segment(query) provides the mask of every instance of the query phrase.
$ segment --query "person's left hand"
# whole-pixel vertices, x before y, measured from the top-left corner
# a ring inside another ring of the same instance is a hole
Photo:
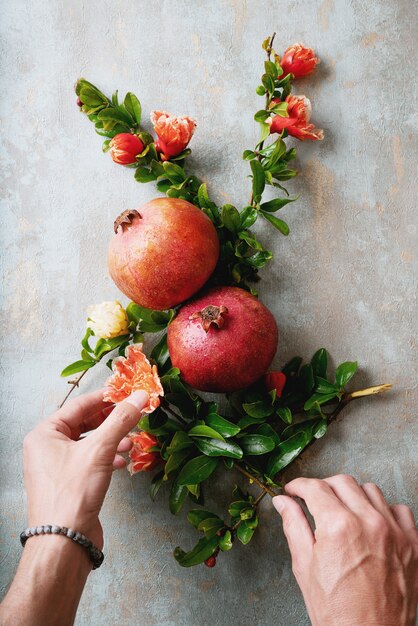
[[[28,502],[28,523],[30,527],[49,524],[69,527],[82,533],[101,549],[103,545],[103,536],[99,513],[110,482],[113,470],[125,467],[126,461],[119,453],[128,452],[132,445],[130,439],[126,437],[138,422],[142,409],[148,404],[148,394],[144,391],[135,392],[125,401],[116,406],[103,402],[103,389],[73,399],[47,419],[43,421],[24,438],[24,473]],[[80,435],[90,431],[95,431],[81,440]]]

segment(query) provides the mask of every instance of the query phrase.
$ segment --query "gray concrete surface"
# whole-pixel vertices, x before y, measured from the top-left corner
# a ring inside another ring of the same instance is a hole
[[[301,81],[297,91],[312,98],[315,122],[326,131],[324,143],[298,144],[301,175],[291,187],[303,197],[284,212],[292,229],[288,240],[259,225],[258,234],[274,250],[275,259],[261,287],[261,296],[276,314],[282,333],[276,364],[297,353],[309,357],[318,346],[327,346],[336,360],[358,359],[362,369],[357,384],[392,382],[396,388],[387,396],[354,405],[287,475],[323,476],[343,472],[380,483],[391,501],[414,503],[414,439],[417,375],[414,297],[417,239],[415,214],[414,117],[417,102],[411,86],[418,60],[413,32],[415,3],[405,0],[319,0],[288,0],[126,1],[2,1],[2,163],[4,178],[1,209],[3,293],[1,472],[2,476],[1,591],[6,589],[20,555],[18,535],[25,522],[25,503],[22,486],[21,449],[23,435],[58,404],[67,387],[57,374],[77,353],[86,305],[119,296],[106,272],[105,257],[114,217],[124,208],[135,207],[156,194],[151,185],[139,186],[128,172],[100,153],[101,140],[77,110],[72,87],[80,74],[108,91],[132,90],[140,97],[145,114],[155,107],[196,117],[199,127],[192,143],[194,169],[207,180],[216,199],[243,205],[249,195],[248,166],[239,159],[244,148],[253,147],[258,133],[252,116],[262,102],[254,93],[263,59],[260,43],[274,28],[280,48],[299,40],[315,48],[323,61],[314,77]],[[153,505],[147,497],[148,476],[115,475],[103,513],[107,555],[104,567],[91,575],[78,614],[77,625],[240,626],[246,624],[299,626],[309,624],[300,594],[293,579],[280,522],[265,500],[260,528],[250,547],[237,547],[212,570],[203,567],[183,571],[170,556],[174,545],[191,546],[197,534],[183,519],[170,516],[163,494]],[[102,384],[106,370],[97,368],[82,388],[88,390]]]

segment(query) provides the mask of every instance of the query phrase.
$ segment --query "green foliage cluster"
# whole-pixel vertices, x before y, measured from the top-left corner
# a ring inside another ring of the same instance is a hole
[[[244,545],[250,541],[258,524],[257,507],[264,494],[280,487],[278,476],[308,445],[325,434],[329,424],[346,403],[345,387],[357,370],[357,362],[345,362],[338,366],[334,377],[328,373],[328,353],[323,347],[315,353],[309,363],[303,364],[301,357],[295,357],[281,369],[287,380],[282,393],[267,390],[263,380],[244,390],[226,396],[226,410],[221,412],[216,402],[207,401],[181,380],[180,371],[172,366],[167,345],[166,329],[176,311],[151,311],[131,302],[126,310],[129,320],[128,334],[112,339],[99,339],[93,347],[89,343],[93,332],[89,328],[82,342],[81,359],[64,369],[63,376],[86,371],[110,353],[123,354],[127,345],[143,340],[144,333],[161,333],[149,357],[157,366],[165,394],[159,408],[139,421],[139,428],[157,437],[164,466],[151,480],[150,495],[154,500],[160,488],[167,488],[170,512],[178,515],[187,500],[200,507],[189,510],[187,518],[202,536],[188,553],[177,547],[174,554],[180,565],[187,567],[195,565],[232,548],[236,539]],[[168,161],[162,161],[155,145],[155,138],[141,127],[141,106],[137,97],[129,92],[120,104],[117,92],[110,98],[83,78],[75,86],[82,110],[94,125],[97,133],[105,138],[103,150],[108,151],[111,138],[120,133],[134,133],[141,139],[144,149],[133,166],[138,183],[155,182],[158,190],[169,197],[186,199],[203,211],[216,227],[221,246],[221,256],[210,282],[223,285],[237,285],[255,293],[253,283],[258,277],[258,271],[271,260],[272,254],[262,246],[252,229],[260,216],[284,235],[289,234],[289,226],[275,214],[298,198],[290,197],[282,183],[298,173],[288,165],[295,159],[296,149],[285,146],[286,130],[266,147],[270,115],[287,116],[287,105],[284,101],[292,86],[292,74],[282,78],[282,70],[272,47],[272,37],[262,43],[267,57],[257,94],[265,98],[265,106],[254,115],[261,128],[261,137],[254,149],[244,151],[243,158],[250,163],[251,199],[241,210],[230,204],[219,206],[210,198],[206,184],[188,171],[185,164],[190,148]],[[227,471],[235,469],[255,481],[263,489],[258,499],[235,486],[226,519],[204,508],[204,490],[220,467]],[[267,185],[279,189],[283,195],[269,200],[262,200]]]
[[[76,92],[82,103],[81,109],[94,124],[96,132],[106,138],[102,149],[107,152],[111,140],[116,134],[129,132],[138,135],[144,146],[143,152],[137,156],[136,164],[126,166],[135,169],[135,179],[141,183],[155,182],[158,190],[171,198],[180,198],[190,202],[202,210],[211,220],[217,230],[221,246],[220,258],[210,282],[214,284],[239,286],[256,295],[254,284],[258,279],[258,272],[272,259],[272,255],[257,238],[252,228],[260,216],[271,224],[283,235],[289,235],[289,225],[276,215],[278,211],[298,199],[290,197],[282,182],[296,176],[297,172],[288,165],[296,156],[296,148],[287,148],[284,138],[286,130],[274,141],[264,148],[264,142],[269,133],[269,125],[265,122],[272,114],[287,116],[287,103],[275,101],[284,99],[291,91],[291,74],[280,80],[282,70],[278,61],[270,61],[270,55],[275,51],[269,49],[261,86],[256,89],[258,94],[266,96],[265,109],[257,112],[254,119],[261,125],[261,139],[254,149],[244,151],[243,157],[251,166],[252,191],[249,204],[239,209],[229,203],[219,206],[210,198],[206,183],[187,171],[185,164],[187,157],[192,151],[188,148],[168,161],[162,161],[156,149],[154,137],[141,128],[141,106],[137,97],[128,91],[123,102],[119,103],[117,90],[110,99],[91,83],[81,77],[76,84]],[[262,201],[266,185],[279,188],[286,196]]]

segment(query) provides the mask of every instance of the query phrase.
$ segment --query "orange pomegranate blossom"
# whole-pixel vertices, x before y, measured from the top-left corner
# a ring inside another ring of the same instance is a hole
[[[149,395],[149,403],[143,410],[144,413],[152,413],[160,404],[159,396],[164,396],[164,391],[158,375],[157,366],[151,364],[142,350],[142,344],[133,344],[126,347],[125,356],[118,357],[113,360],[112,367],[114,373],[106,382],[106,386],[103,398],[105,401],[117,403],[127,399],[134,392],[140,390],[145,390]]]

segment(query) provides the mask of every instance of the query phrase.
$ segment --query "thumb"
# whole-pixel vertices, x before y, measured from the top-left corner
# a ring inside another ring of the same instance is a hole
[[[310,558],[314,543],[314,535],[304,512],[299,504],[292,498],[288,496],[281,495],[273,497],[272,502],[274,507],[282,517],[284,533],[287,539],[292,558],[293,570],[302,571]]]
[[[92,436],[100,440],[102,445],[116,449],[121,439],[127,435],[137,424],[141,416],[143,410],[147,405],[149,401],[149,397],[146,391],[141,390],[133,393],[124,401],[116,405],[111,413],[95,432]]]

